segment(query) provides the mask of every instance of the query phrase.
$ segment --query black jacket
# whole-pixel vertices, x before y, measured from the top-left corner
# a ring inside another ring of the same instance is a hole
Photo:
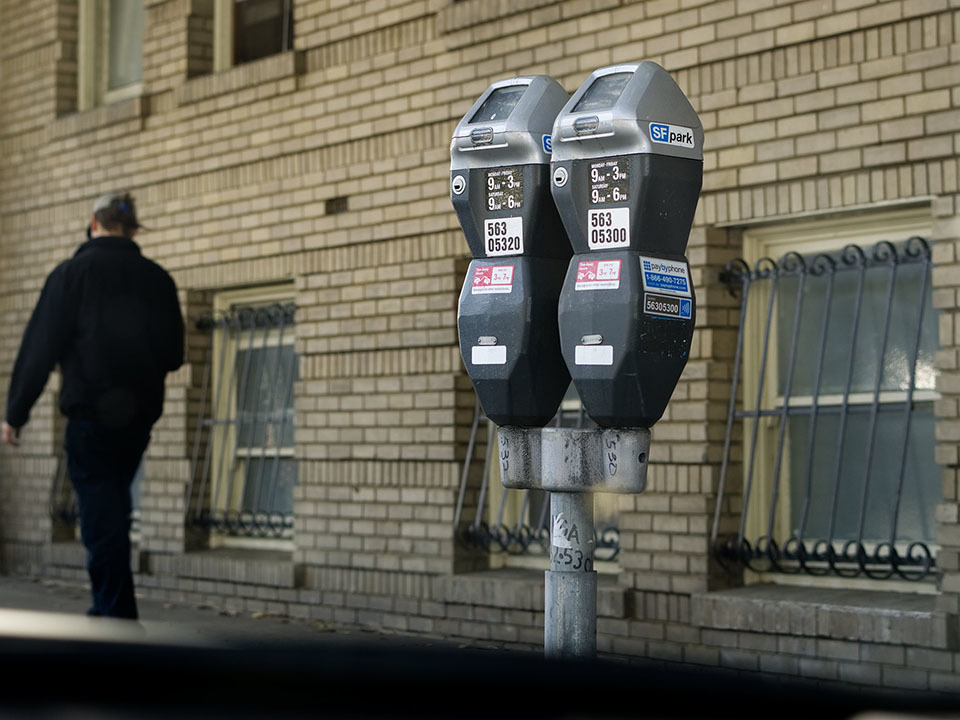
[[[24,426],[55,365],[60,364],[63,378],[59,405],[64,415],[94,420],[114,429],[154,423],[162,414],[165,374],[182,366],[184,350],[184,327],[174,281],[162,267],[143,256],[136,242],[124,237],[96,237],[84,243],[72,258],[58,265],[49,276],[26,329],[12,375],[7,399],[6,422],[13,427]]]

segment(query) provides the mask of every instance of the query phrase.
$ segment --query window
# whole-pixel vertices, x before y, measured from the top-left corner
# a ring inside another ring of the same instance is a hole
[[[189,522],[214,528],[217,536],[215,544],[230,544],[228,538],[293,538],[293,489],[298,475],[294,443],[294,384],[298,377],[298,359],[295,351],[294,306],[290,303],[291,291],[283,288],[237,291],[217,295],[212,316],[201,321],[201,328],[210,332],[210,350],[204,376],[201,413],[195,435]]]
[[[935,506],[940,500],[940,472],[934,461],[935,351],[937,347],[937,318],[932,308],[929,247],[922,238],[929,233],[929,212],[922,210],[832,222],[748,230],[744,236],[744,264],[739,265],[743,308],[741,333],[742,378],[732,391],[743,406],[729,416],[728,443],[736,420],[742,420],[742,508],[736,540],[728,539],[725,549],[766,580],[783,581],[784,575],[806,573],[847,577],[923,579],[932,571],[935,549]],[[731,456],[728,450],[724,460],[724,488]]]
[[[144,23],[144,9],[142,0],[80,0],[79,8],[78,91],[78,109],[83,110],[136,96],[142,92],[142,54]]]
[[[215,40],[214,69],[217,71],[293,49],[293,19],[292,0],[215,0],[214,29]]]

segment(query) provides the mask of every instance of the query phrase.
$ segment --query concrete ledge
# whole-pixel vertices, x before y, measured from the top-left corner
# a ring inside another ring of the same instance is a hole
[[[957,618],[936,610],[936,596],[888,592],[773,585],[755,585],[728,590],[691,595],[691,622],[698,627],[741,631],[949,649],[957,648]]]
[[[175,90],[175,101],[178,106],[187,105],[227,94],[233,93],[269,82],[295,77],[303,71],[303,54],[293,50],[239,65],[222,71],[193,78],[185,82]]]
[[[58,139],[96,131],[109,126],[124,122],[135,120],[139,121],[142,129],[143,120],[148,114],[149,101],[143,96],[138,96],[128,99],[63,116],[55,120],[48,126],[51,139]]]
[[[229,549],[218,549],[178,555],[164,555],[154,554],[150,556],[150,566],[152,574],[173,576],[212,581],[223,581],[291,589],[300,586],[296,564],[291,559],[292,553],[272,551]]]
[[[517,568],[508,568],[437,578],[435,599],[442,602],[517,610],[544,611],[545,580],[543,571]],[[597,608],[598,616],[608,618],[626,618],[629,610],[628,596],[630,590],[618,586],[616,576],[598,573]]]

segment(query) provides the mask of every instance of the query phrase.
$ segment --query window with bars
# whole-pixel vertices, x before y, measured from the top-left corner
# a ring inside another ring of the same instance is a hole
[[[246,291],[219,295],[213,315],[201,319],[197,326],[209,334],[209,350],[201,393],[201,407],[194,438],[192,482],[188,515],[190,523],[207,526],[226,538],[293,538],[293,490],[298,475],[294,443],[294,388],[298,375],[298,359],[295,350],[294,304],[284,301],[284,292]]]
[[[935,351],[937,346],[937,319],[931,303],[931,250],[921,234],[926,230],[922,213],[870,222],[861,218],[841,227],[759,231],[745,239],[745,248],[754,252],[728,266],[725,280],[741,300],[741,317],[722,471],[721,494],[713,529],[714,547],[721,559],[738,561],[766,578],[799,573],[855,578],[921,580],[935,573],[935,506],[940,500],[940,474],[934,460]],[[721,508],[732,496],[740,514],[722,528]]]

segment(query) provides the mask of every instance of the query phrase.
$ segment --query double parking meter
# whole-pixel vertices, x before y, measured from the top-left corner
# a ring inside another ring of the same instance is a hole
[[[695,298],[685,251],[702,183],[703,128],[694,109],[668,73],[656,63],[643,62],[596,69],[559,113],[553,129],[552,192],[574,251],[558,303],[562,353],[587,414],[602,427],[649,427],[660,419],[688,359],[695,318]]]
[[[557,82],[546,76],[527,76],[496,82],[485,91],[458,124],[451,145],[451,199],[473,257],[459,298],[458,325],[461,354],[486,416],[500,426],[541,427],[553,417],[571,380],[560,350],[557,303],[571,253],[570,245],[550,193],[550,135],[555,117],[570,97]]]
[[[550,492],[550,568],[545,575],[545,649],[548,657],[589,656],[595,652],[597,579],[593,566],[594,537],[593,492],[636,493],[644,491],[652,425],[661,417],[688,359],[695,318],[695,298],[685,251],[702,181],[703,128],[695,111],[670,76],[655,63],[643,62],[599,69],[569,98],[555,81],[540,75],[492,84],[458,125],[451,146],[451,198],[473,256],[459,301],[458,322],[461,355],[486,415],[497,425],[501,481],[508,488],[540,489]],[[553,417],[572,378],[587,414],[601,427],[587,428],[542,427]]]

